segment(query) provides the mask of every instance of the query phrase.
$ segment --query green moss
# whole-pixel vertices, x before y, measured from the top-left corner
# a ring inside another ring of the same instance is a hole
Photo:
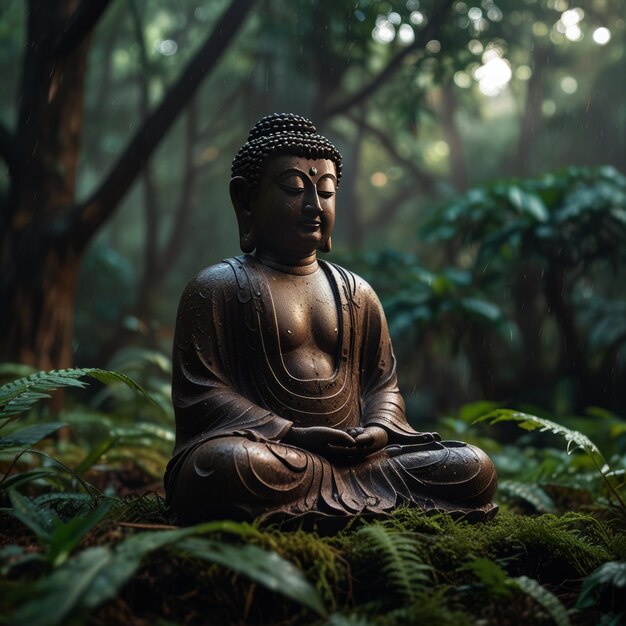
[[[332,618],[324,621],[300,605],[220,565],[161,549],[151,553],[114,602],[126,604],[133,613],[150,622],[167,613],[174,623],[203,624],[209,615],[214,624],[323,624],[327,626],[391,626],[429,623],[438,624],[506,624],[511,614],[528,616],[529,623],[551,623],[542,608],[520,590],[507,591],[478,576],[468,565],[479,557],[498,563],[506,580],[524,574],[556,593],[571,609],[580,591],[580,581],[600,565],[610,560],[625,560],[626,538],[618,522],[585,512],[531,517],[503,511],[491,522],[473,525],[442,515],[428,515],[416,509],[402,509],[387,517],[375,520],[358,520],[332,536],[303,530],[286,531],[276,527],[257,527],[243,537],[231,532],[210,537],[234,544],[249,542],[274,551],[295,565],[316,589]],[[119,522],[147,525],[167,522],[161,498],[145,497],[117,501],[106,521],[89,537],[88,545],[116,543],[143,529],[124,525]],[[107,604],[97,612],[105,616],[112,607]]]

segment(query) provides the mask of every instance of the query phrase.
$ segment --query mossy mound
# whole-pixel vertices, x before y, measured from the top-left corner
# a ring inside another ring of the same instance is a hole
[[[625,540],[618,523],[584,512],[530,517],[504,510],[491,522],[473,525],[442,515],[429,516],[415,509],[403,509],[384,519],[356,520],[333,536],[308,530],[226,523],[222,526],[182,531],[193,540],[181,552],[180,543],[159,542],[158,534],[180,532],[168,526],[162,500],[154,496],[115,501],[106,518],[88,534],[70,562],[86,550],[101,547],[120,551],[131,539],[152,533],[158,541],[145,553],[134,573],[120,584],[116,594],[88,612],[78,606],[66,615],[77,624],[108,625],[115,624],[251,624],[349,626],[389,626],[434,623],[439,625],[490,624],[596,624],[600,617],[595,608],[571,612],[580,593],[582,581],[603,563],[624,559]],[[227,547],[236,558],[239,550],[252,546],[262,555],[277,554],[316,590],[322,609],[312,610],[279,585],[249,573],[244,565],[209,559],[192,549],[208,537],[211,546]],[[39,562],[36,569],[25,564],[5,571],[0,579],[5,616],[18,609],[28,593],[30,602],[39,602],[46,571]]]

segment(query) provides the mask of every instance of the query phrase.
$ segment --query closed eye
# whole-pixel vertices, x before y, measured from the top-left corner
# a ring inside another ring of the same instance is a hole
[[[321,191],[321,190],[317,192],[319,196],[325,199],[329,199],[333,197],[335,194],[335,192],[329,191]]]
[[[281,189],[289,194],[296,195],[298,195],[304,192],[304,188],[289,186],[291,185],[282,184],[278,183]]]

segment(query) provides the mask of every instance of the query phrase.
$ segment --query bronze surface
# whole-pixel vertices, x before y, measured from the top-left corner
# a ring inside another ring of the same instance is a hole
[[[491,517],[498,509],[491,501],[497,485],[493,462],[479,449],[461,442],[442,441],[436,433],[418,433],[406,422],[403,399],[397,386],[395,360],[384,313],[376,295],[367,283],[346,269],[317,259],[317,252],[329,249],[335,214],[335,195],[341,172],[341,157],[332,144],[317,134],[310,121],[284,113],[259,121],[234,162],[231,195],[239,223],[242,250],[249,253],[204,269],[189,283],[181,299],[176,326],[172,396],[176,415],[176,446],[165,477],[168,502],[182,523],[224,518],[248,520],[260,516],[270,519],[340,519],[362,514],[385,514],[402,505],[452,512],[476,521]]]

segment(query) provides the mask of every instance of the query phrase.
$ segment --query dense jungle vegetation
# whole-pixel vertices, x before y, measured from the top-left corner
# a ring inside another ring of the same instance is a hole
[[[620,0],[301,0],[6,0],[0,12],[0,328],[0,623],[19,625],[94,624],[297,624],[375,626],[410,624],[500,624],[617,625],[626,622],[626,126],[626,21]],[[185,283],[202,267],[238,253],[236,224],[228,196],[230,160],[260,116],[286,110],[309,116],[345,156],[330,259],[366,277],[381,298],[392,333],[408,418],[414,427],[477,444],[492,456],[499,472],[498,517],[483,525],[404,508],[384,519],[356,519],[341,529],[276,527],[223,521],[179,528],[164,506],[162,476],[175,440],[170,395],[170,353],[177,302]]]

